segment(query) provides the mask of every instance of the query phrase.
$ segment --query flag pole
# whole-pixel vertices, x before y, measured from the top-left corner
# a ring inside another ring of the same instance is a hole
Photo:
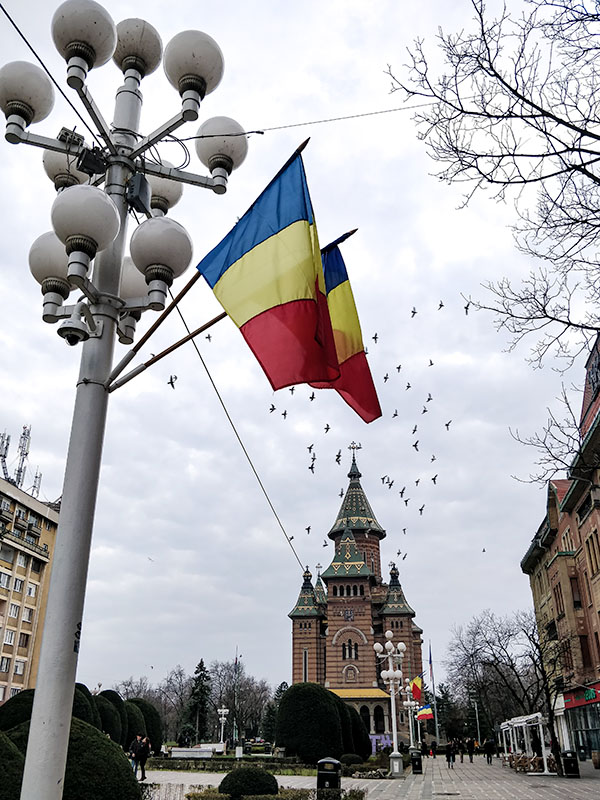
[[[439,744],[440,742],[438,720],[436,697],[435,686],[432,657],[431,650],[431,642],[429,639],[429,657],[430,677],[432,685],[433,699],[436,740]]]

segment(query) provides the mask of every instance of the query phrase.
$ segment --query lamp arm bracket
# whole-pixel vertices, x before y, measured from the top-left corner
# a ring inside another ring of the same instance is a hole
[[[24,131],[21,135],[20,139],[21,143],[27,144],[47,150],[49,150],[71,156],[77,157],[84,148],[83,146],[75,146],[71,143],[67,143],[60,140],[47,137],[36,134],[29,131]]]
[[[143,312],[151,309],[148,296],[144,297],[136,297],[123,302],[123,305],[119,308],[120,313]]]
[[[183,112],[179,112],[178,114],[166,122],[139,142],[135,148],[130,154],[130,158],[134,159],[142,154],[160,140],[183,125],[186,121],[183,116]]]
[[[169,168],[148,162],[145,162],[141,170],[143,173],[152,175],[158,177],[166,178],[175,181],[197,186],[204,188],[212,189],[214,185],[214,181],[212,178],[198,175],[194,173],[184,171],[173,168]]]
[[[97,128],[100,136],[104,141],[111,154],[116,155],[118,151],[111,137],[110,130],[101,113],[95,103],[91,94],[87,86],[83,85],[76,89],[77,93]]]

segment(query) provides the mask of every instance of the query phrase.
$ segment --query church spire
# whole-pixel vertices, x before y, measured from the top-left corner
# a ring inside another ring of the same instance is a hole
[[[356,450],[361,448],[353,442],[349,447],[352,452],[352,463],[348,474],[349,484],[335,522],[328,534],[329,538],[333,540],[348,528],[354,531],[374,533],[379,539],[383,539],[386,535],[385,531],[377,521],[368,500],[360,483],[361,473],[356,462]]]
[[[401,615],[414,617],[416,612],[409,606],[407,602],[399,580],[399,572],[395,564],[391,562],[390,567],[390,580],[387,594],[385,602],[380,612],[381,616],[393,616]]]
[[[303,574],[303,583],[296,605],[288,615],[290,618],[299,617],[308,617],[323,616],[322,612],[319,608],[312,582],[312,575],[307,566]]]

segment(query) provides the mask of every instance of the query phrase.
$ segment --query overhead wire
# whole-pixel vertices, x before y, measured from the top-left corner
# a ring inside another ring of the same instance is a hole
[[[304,566],[298,555],[289,535],[288,535],[282,522],[272,502],[268,493],[236,426],[228,410],[223,398],[201,353],[195,341],[191,340],[193,346],[203,367],[236,438],[246,458],[263,494],[279,526],[301,569],[304,570]],[[191,332],[178,304],[175,308],[188,334]],[[168,290],[172,300],[174,299],[171,290]]]

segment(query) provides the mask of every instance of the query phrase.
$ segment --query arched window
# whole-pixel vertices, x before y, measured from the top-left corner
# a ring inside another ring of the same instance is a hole
[[[353,645],[351,639],[348,639],[347,646],[348,658],[352,660],[353,654]]]
[[[337,586],[334,585],[333,588],[333,596],[337,596],[338,595]]]
[[[355,584],[352,588],[353,597],[358,595],[358,588]]]
[[[358,645],[356,642],[354,645],[354,657],[357,661],[358,657]]]
[[[369,709],[366,705],[362,705],[360,709],[360,716],[364,724],[367,731],[370,732],[371,730],[371,725]]]
[[[378,704],[374,709],[374,721],[375,733],[384,733],[385,729],[383,708]]]
[[[347,585],[346,588],[346,596],[351,596],[351,589],[350,585]]]
[[[359,591],[360,596],[364,596],[364,586],[360,584]]]
[[[346,644],[344,642],[342,645],[342,656],[343,660],[346,660],[347,654],[346,648]]]

